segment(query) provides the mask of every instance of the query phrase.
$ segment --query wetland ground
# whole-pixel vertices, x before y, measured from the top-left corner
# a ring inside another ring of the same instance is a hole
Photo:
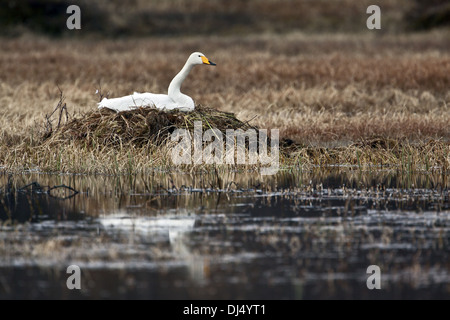
[[[16,1],[0,0],[0,163],[0,299],[111,299],[118,298],[163,299],[450,299],[450,228],[449,183],[450,153],[450,32],[444,27],[448,6],[444,1],[423,2],[380,0],[383,12],[382,31],[367,31],[365,23],[368,1],[292,1],[288,0],[228,1],[132,1],[133,9],[118,1],[82,1],[84,27],[79,35],[65,29],[65,1],[41,0],[24,2],[16,8]],[[167,148],[153,143],[147,134],[150,126],[125,115],[104,116],[96,110],[100,95],[116,97],[138,92],[166,93],[171,78],[179,71],[190,52],[201,51],[218,65],[214,68],[195,68],[182,87],[201,106],[235,114],[230,119],[263,129],[279,129],[283,150],[277,175],[261,177],[254,166],[223,167],[215,166],[173,167]],[[67,289],[67,266],[75,264],[82,268],[81,290]],[[381,290],[367,289],[367,267],[375,264],[381,269]],[[112,136],[118,144],[103,143]]]

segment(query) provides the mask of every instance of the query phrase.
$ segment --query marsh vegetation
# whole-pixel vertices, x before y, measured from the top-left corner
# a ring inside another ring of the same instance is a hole
[[[126,95],[134,91],[166,92],[168,84],[183,62],[186,54],[200,47],[219,63],[215,70],[196,70],[182,87],[199,104],[224,112],[230,112],[241,121],[260,128],[280,128],[280,139],[290,139],[288,151],[282,161],[285,166],[295,165],[307,168],[313,165],[391,166],[402,169],[447,171],[450,163],[449,142],[449,78],[450,66],[448,33],[444,30],[426,34],[388,35],[378,37],[363,35],[306,35],[297,33],[280,36],[258,36],[217,38],[159,39],[133,39],[116,41],[56,40],[23,38],[2,40],[3,49],[0,55],[1,101],[0,164],[11,171],[34,170],[85,173],[129,173],[132,158],[132,171],[139,172],[149,167],[170,166],[162,148],[156,150],[147,144],[137,143],[123,138],[123,144],[113,152],[101,143],[79,143],[74,139],[53,140],[49,144],[45,127],[49,122],[46,117],[52,113],[60,98],[59,86],[65,98],[66,112],[60,118],[57,113],[50,119],[55,127],[58,122],[78,121],[81,126],[87,126],[90,119],[103,119],[95,108],[99,98],[96,89],[111,97]],[[115,126],[105,117],[102,125],[106,128]],[[55,136],[67,135],[65,129]]]
[[[132,8],[119,1],[72,1],[84,5],[82,33],[59,29],[66,16],[55,14],[66,9],[66,0],[31,0],[15,8],[17,1],[0,0],[1,45],[0,56],[0,298],[99,298],[202,299],[415,298],[449,298],[449,254],[450,224],[449,189],[450,147],[450,32],[446,28],[416,32],[445,24],[448,7],[445,1],[379,1],[383,8],[383,26],[380,32],[365,31],[367,1],[301,1],[279,0],[237,1],[130,1]],[[280,171],[274,176],[261,176],[256,165],[172,165],[167,135],[179,128],[191,129],[195,120],[202,120],[203,129],[280,129]],[[191,52],[200,50],[218,65],[213,69],[197,68],[183,84],[183,92],[194,98],[197,108],[192,114],[142,109],[120,113],[97,109],[97,103],[104,95],[113,98],[137,92],[166,93],[169,83]],[[77,263],[83,270],[82,291],[68,291],[66,267]],[[382,290],[368,290],[366,267],[379,264],[383,275]]]

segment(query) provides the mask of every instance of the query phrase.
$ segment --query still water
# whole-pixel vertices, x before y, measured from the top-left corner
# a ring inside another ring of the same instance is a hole
[[[207,174],[177,174],[155,173],[139,176],[110,177],[106,176],[52,175],[29,173],[21,175],[0,174],[0,299],[37,298],[64,299],[84,298],[193,299],[404,299],[450,299],[450,218],[449,183],[446,176],[441,174],[404,175],[400,172],[379,171],[369,172],[336,169],[331,171],[283,172],[269,178],[247,173]],[[81,289],[68,290],[66,282],[70,275],[66,269],[71,265],[79,265]],[[367,280],[372,274],[366,271],[370,265],[380,266],[380,289],[368,290]]]

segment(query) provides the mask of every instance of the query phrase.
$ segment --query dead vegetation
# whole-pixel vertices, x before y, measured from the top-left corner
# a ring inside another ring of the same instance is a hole
[[[131,111],[117,112],[107,109],[102,109],[86,113],[75,118],[63,125],[59,125],[56,131],[44,136],[43,142],[48,143],[66,141],[77,141],[89,147],[98,144],[107,147],[116,147],[125,144],[131,144],[137,148],[150,145],[160,146],[165,143],[175,129],[181,129],[194,130],[194,121],[202,121],[203,131],[212,128],[217,128],[223,132],[227,129],[239,129],[246,130],[254,127],[237,119],[232,113],[224,112],[198,105],[194,111],[186,113],[175,110],[167,112],[152,108],[139,108]]]
[[[223,128],[251,127],[267,129],[280,129],[283,151],[282,164],[306,167],[316,165],[394,166],[398,168],[446,170],[450,165],[449,141],[450,103],[450,65],[448,32],[444,30],[430,33],[376,37],[357,35],[318,35],[290,34],[283,36],[264,36],[216,38],[150,39],[90,42],[37,39],[4,39],[0,56],[0,165],[9,170],[35,169],[48,171],[106,173],[134,172],[156,167],[170,167],[170,150],[160,144],[175,127],[190,127],[194,118],[206,119],[202,125]],[[183,64],[188,54],[195,50],[201,50],[219,65],[214,69],[196,68],[183,85],[183,90],[201,104],[193,114],[161,113],[155,110],[141,109],[126,114],[97,110],[95,91],[101,82],[102,90],[113,97],[129,94],[134,91],[164,93],[171,79]],[[52,113],[58,99],[58,85],[64,92],[67,113],[54,113],[51,126],[47,117]]]

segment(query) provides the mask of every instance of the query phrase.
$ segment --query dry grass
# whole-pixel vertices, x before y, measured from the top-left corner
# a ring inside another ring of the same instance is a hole
[[[131,144],[137,147],[149,147],[153,145],[158,146],[165,144],[173,131],[178,128],[193,130],[195,121],[202,121],[203,130],[210,128],[217,128],[222,131],[229,129],[239,129],[246,130],[252,127],[247,123],[240,121],[232,114],[197,105],[194,111],[190,113],[175,111],[166,112],[151,108],[140,108],[135,110],[118,113],[108,109],[103,109],[93,112],[89,112],[80,117],[77,117],[59,128],[54,132],[48,132],[43,138],[43,142],[58,146],[63,141],[78,141],[87,146],[100,145],[104,147],[118,147],[122,145]]]
[[[448,31],[437,31],[427,34],[393,35],[307,35],[295,33],[277,37],[268,35],[246,37],[166,39],[155,38],[114,41],[82,41],[34,39],[29,38],[3,39],[0,57],[0,164],[11,170],[30,168],[53,171],[118,173],[169,164],[169,152],[137,137],[149,134],[141,134],[121,145],[122,149],[112,148],[99,140],[95,145],[80,143],[80,138],[70,140],[56,135],[51,142],[41,143],[42,131],[39,127],[58,102],[58,85],[63,90],[69,112],[80,130],[94,120],[101,126],[102,113],[96,111],[97,97],[94,93],[100,82],[102,91],[112,97],[138,92],[165,92],[172,77],[176,74],[190,52],[200,50],[217,63],[217,67],[196,67],[183,86],[183,91],[205,106],[225,112],[232,112],[239,120],[261,128],[280,128],[281,137],[293,140],[282,160],[285,164],[300,163],[304,166],[319,164],[392,165],[413,169],[439,168],[445,171],[450,165],[449,141],[450,101],[450,63]],[[130,139],[138,126],[127,133]]]

